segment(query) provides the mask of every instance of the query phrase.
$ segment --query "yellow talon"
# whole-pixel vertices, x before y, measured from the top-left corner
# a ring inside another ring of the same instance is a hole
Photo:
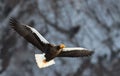
[[[66,47],[65,46],[64,44],[60,44],[60,48],[62,49]]]
[[[48,62],[44,59],[43,62],[46,63]]]

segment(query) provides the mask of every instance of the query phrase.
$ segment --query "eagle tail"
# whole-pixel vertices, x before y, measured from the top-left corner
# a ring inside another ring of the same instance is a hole
[[[50,60],[49,62],[44,62],[45,58],[46,59],[44,55],[46,54],[35,54],[35,59],[37,64],[39,68],[44,68],[52,65],[56,63],[55,62],[54,60]]]

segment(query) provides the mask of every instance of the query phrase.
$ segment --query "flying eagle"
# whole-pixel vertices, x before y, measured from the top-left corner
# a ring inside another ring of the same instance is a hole
[[[77,47],[69,48],[65,48],[65,45],[64,44],[56,45],[49,43],[37,30],[32,27],[28,26],[29,25],[22,24],[19,22],[14,18],[10,18],[10,19],[9,23],[12,28],[18,33],[22,36],[29,42],[35,46],[40,50],[42,51],[42,54],[35,54],[35,59],[37,64],[39,68],[43,68],[49,66],[56,63],[54,61],[53,59],[56,57],[82,57],[91,56],[93,53],[94,52],[85,48]]]

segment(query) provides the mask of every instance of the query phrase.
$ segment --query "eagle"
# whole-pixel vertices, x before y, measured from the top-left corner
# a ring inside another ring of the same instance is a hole
[[[55,64],[54,58],[57,57],[85,57],[90,56],[95,52],[90,50],[89,50],[85,48],[77,47],[68,47],[70,48],[65,47],[65,45],[64,44],[56,45],[48,42],[36,29],[28,25],[20,23],[17,19],[16,21],[16,18],[12,17],[9,20],[9,25],[20,35],[25,39],[36,47],[43,52],[40,54],[35,54],[35,59],[37,64],[39,68],[44,68],[49,66]]]

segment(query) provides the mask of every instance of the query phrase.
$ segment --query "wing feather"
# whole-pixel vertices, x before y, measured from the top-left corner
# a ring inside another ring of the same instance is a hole
[[[15,18],[10,18],[10,22],[9,23],[12,28],[18,33],[22,36],[29,42],[35,46],[43,52],[46,52],[44,51],[45,47],[44,46],[48,43],[50,43],[43,37],[42,36],[38,31],[31,27],[30,26],[19,23]]]
[[[42,41],[44,43],[49,43],[37,30],[29,26],[26,27],[30,28],[36,39],[41,42]]]
[[[91,51],[85,48],[75,47],[77,48],[63,48],[62,51],[58,56],[59,57],[80,57],[91,56],[93,53],[93,51]]]

